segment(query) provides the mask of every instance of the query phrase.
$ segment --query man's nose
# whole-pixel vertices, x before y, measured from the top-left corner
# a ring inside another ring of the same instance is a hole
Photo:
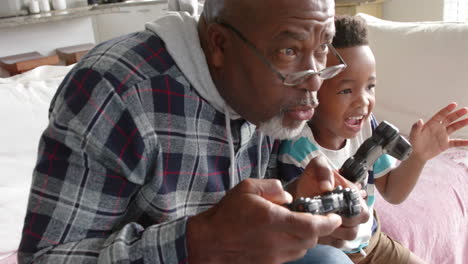
[[[312,74],[305,78],[302,89],[305,89],[309,91],[314,92],[319,90],[323,82],[323,81],[318,73],[318,67],[319,69],[318,64],[316,59],[312,56],[311,56],[309,60],[307,60],[305,67],[307,69],[317,72],[317,74]]]
[[[302,86],[302,89],[304,89],[311,92],[315,92],[319,90],[323,82],[323,81],[319,76],[318,74],[314,74],[307,77]]]

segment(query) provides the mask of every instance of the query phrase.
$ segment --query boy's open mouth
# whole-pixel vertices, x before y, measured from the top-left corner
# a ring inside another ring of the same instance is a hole
[[[355,131],[359,131],[359,130],[361,126],[363,118],[364,120],[364,115],[359,115],[361,116],[355,116],[349,117],[345,119],[345,125]]]

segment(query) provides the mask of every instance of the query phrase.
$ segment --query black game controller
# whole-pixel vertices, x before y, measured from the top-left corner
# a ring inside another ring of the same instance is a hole
[[[396,127],[385,121],[382,121],[374,131],[372,136],[363,142],[354,155],[346,160],[340,170],[340,174],[348,180],[354,183],[360,183],[366,178],[367,172],[381,155],[386,153],[397,159],[402,161],[408,158],[412,151],[412,146],[404,137],[399,134],[399,131]]]
[[[365,178],[369,169],[382,154],[388,154],[402,161],[408,158],[412,150],[411,144],[403,137],[399,133],[398,128],[383,120],[374,131],[372,136],[363,142],[354,155],[346,160],[340,170],[340,174],[348,180],[354,183],[362,182]],[[336,213],[348,217],[358,216],[361,211],[361,207],[359,199],[359,193],[357,190],[348,188],[344,189],[339,185],[335,190],[326,193],[322,195],[310,198],[306,197],[300,197],[287,206],[293,211],[306,212],[314,214],[319,214]]]
[[[347,188],[343,189],[341,186],[337,186],[333,191],[317,196],[311,198],[307,197],[302,197],[296,200],[288,206],[290,210],[294,211],[303,212],[307,212],[313,214],[318,214],[323,215],[329,213],[336,213],[348,217],[358,216],[361,211],[361,207],[359,197],[360,194],[354,189]]]

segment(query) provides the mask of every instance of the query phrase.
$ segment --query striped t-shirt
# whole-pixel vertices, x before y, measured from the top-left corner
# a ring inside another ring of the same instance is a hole
[[[291,140],[283,141],[280,147],[279,162],[279,172],[285,180],[291,180],[301,174],[311,159],[319,155],[325,156],[330,165],[333,169],[339,170],[344,162],[350,157],[354,155],[356,151],[363,142],[372,135],[372,131],[376,127],[376,123],[373,118],[370,122],[365,122],[360,134],[351,139],[347,139],[344,148],[337,150],[332,150],[321,147],[316,141],[309,126],[306,126],[300,135]],[[368,174],[365,188],[368,195],[367,200],[370,216],[369,221],[360,225],[357,237],[351,241],[347,241],[342,249],[345,253],[353,253],[358,252],[363,248],[367,246],[374,229],[373,207],[375,202],[374,189],[374,179],[382,176],[388,173],[395,166],[396,160],[389,155],[384,154],[374,163],[373,168]]]

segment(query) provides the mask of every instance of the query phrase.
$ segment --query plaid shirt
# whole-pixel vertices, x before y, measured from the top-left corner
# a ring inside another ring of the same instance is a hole
[[[255,126],[244,120],[230,121],[236,155],[235,174],[236,183],[231,184],[229,174],[230,159],[224,114],[217,111],[194,90],[167,52],[161,39],[147,30],[129,35],[98,45],[64,79],[51,105],[49,124],[41,139],[19,254],[19,263],[187,263],[185,232],[188,217],[210,208],[222,198],[230,186],[250,177],[265,177],[257,174],[260,159],[261,174],[267,173],[276,160],[277,143],[255,131]],[[261,143],[261,160],[257,155]]]

